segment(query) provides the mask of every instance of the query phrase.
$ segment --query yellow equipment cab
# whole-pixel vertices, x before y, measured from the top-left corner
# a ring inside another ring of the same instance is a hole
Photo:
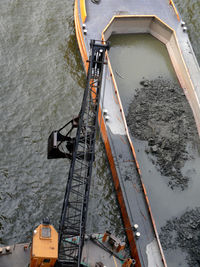
[[[34,231],[32,243],[31,256],[31,260],[30,267],[40,267],[38,266],[45,267],[53,267],[55,264],[58,258],[58,234],[54,227],[50,224],[49,220],[48,218],[43,220],[43,223],[38,226]]]

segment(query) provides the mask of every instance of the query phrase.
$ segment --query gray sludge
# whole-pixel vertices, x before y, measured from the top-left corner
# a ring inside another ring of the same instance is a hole
[[[136,139],[148,141],[148,147],[146,150],[150,159],[165,179],[167,179],[168,186],[172,189],[176,189],[183,190],[187,188],[190,178],[182,174],[181,170],[184,166],[186,162],[192,158],[192,152],[187,148],[191,146],[200,151],[199,139],[195,122],[192,111],[183,91],[177,83],[158,77],[160,78],[150,81],[144,79],[141,83],[141,88],[136,90],[136,93],[129,107],[127,118],[127,122],[130,132]]]
[[[164,227],[161,228],[161,232],[160,237],[161,243],[164,250],[171,249],[173,250],[179,247],[189,255],[186,260],[189,266],[200,266],[200,212],[200,208],[196,208],[194,209],[188,210],[182,215],[178,218],[174,218],[173,220],[169,220]]]

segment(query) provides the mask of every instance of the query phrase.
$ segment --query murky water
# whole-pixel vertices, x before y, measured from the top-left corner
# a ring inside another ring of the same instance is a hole
[[[144,35],[144,34],[131,35],[127,34],[122,36],[115,35],[111,36],[110,40],[111,44],[111,48],[109,53],[114,72],[117,82],[118,86],[122,93],[121,95],[124,106],[124,112],[127,113],[129,105],[135,93],[135,89],[139,88],[141,80],[145,77],[145,79],[153,79],[161,76],[166,79],[175,80],[176,76],[172,67],[165,45],[160,43],[157,39],[153,37],[149,34]]]
[[[177,79],[165,46],[152,36],[148,34],[139,34],[135,35],[114,35],[110,37],[111,47],[109,54],[113,71],[115,76],[125,113],[128,117],[133,109],[129,109],[131,104],[134,110],[139,109],[142,113],[143,108],[137,103],[143,100],[143,103],[147,108],[150,101],[141,88],[141,93],[135,90],[142,87],[140,83],[144,78],[150,81],[162,76],[163,86],[165,79],[170,88],[170,82],[178,83]],[[199,192],[200,184],[200,173],[199,166],[200,162],[199,139],[195,125],[192,133],[193,143],[188,142],[186,150],[188,157],[187,161],[183,163],[183,168],[180,169],[183,176],[188,178],[188,184],[181,183],[175,188],[168,184],[169,180],[160,171],[156,163],[157,159],[155,155],[150,156],[145,152],[149,149],[148,142],[136,137],[132,137],[133,144],[135,148],[138,161],[141,169],[143,181],[145,185],[150,202],[153,214],[159,233],[161,232],[161,228],[164,227],[167,221],[172,220],[177,216],[181,216],[187,211],[200,206]],[[183,266],[189,266],[186,261],[185,252],[190,253],[189,249],[192,244],[188,242],[185,246],[183,242],[176,245],[176,258],[171,256],[171,249],[166,251],[166,258],[168,265],[176,267],[178,262]],[[134,113],[134,118],[141,115],[140,119],[145,120],[146,113],[143,115]],[[136,131],[135,127],[141,125],[134,120],[131,124]],[[135,94],[140,95],[134,103],[132,102]],[[163,94],[160,99],[153,100],[162,103]],[[134,119],[130,117],[129,122]],[[180,249],[184,247],[183,253]],[[193,265],[195,266],[196,261],[194,260]],[[139,129],[138,133],[144,130]],[[176,151],[175,147],[171,150]],[[148,123],[152,120],[149,118]],[[189,220],[193,221],[194,217]],[[179,161],[182,161],[180,156]],[[168,172],[170,167],[168,165]]]
[[[0,26],[1,30],[0,39],[1,62],[0,67],[1,95],[0,116],[1,120],[0,139],[0,179],[1,183],[0,192],[0,243],[8,244],[30,240],[33,228],[42,221],[44,217],[49,216],[53,224],[58,227],[66,183],[68,175],[69,162],[65,160],[47,160],[46,153],[48,136],[53,129],[58,129],[79,112],[83,92],[85,85],[85,74],[83,70],[75,35],[73,20],[73,1],[46,1],[2,0],[0,4]],[[107,228],[114,231],[117,235],[121,233],[122,229],[119,212],[112,185],[110,172],[102,143],[98,138],[97,145],[97,152],[94,173],[95,178],[92,183],[88,231],[103,231]]]
[[[1,123],[0,134],[0,179],[1,183],[0,192],[0,242],[8,244],[30,240],[33,227],[41,222],[42,218],[48,215],[54,225],[58,226],[64,191],[68,172],[69,162],[64,160],[46,161],[46,149],[47,137],[52,130],[60,127],[79,111],[80,104],[84,87],[85,78],[75,37],[73,21],[73,1],[33,0],[0,0],[0,84],[1,92],[0,119]],[[104,230],[105,226],[119,234],[122,230],[120,218],[113,191],[112,183],[109,179],[110,173],[102,142],[98,140],[97,149],[100,156],[96,156],[95,177],[91,190],[92,200],[90,204],[90,215],[92,219],[88,226],[90,231]],[[178,7],[185,19],[196,55],[200,63],[200,55],[199,46],[200,40],[199,25],[200,4],[198,0],[191,1],[183,0],[177,0]]]

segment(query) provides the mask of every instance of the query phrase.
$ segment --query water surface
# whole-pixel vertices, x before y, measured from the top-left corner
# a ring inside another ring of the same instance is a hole
[[[0,50],[1,54],[0,69],[1,102],[0,109],[1,126],[0,131],[0,179],[1,183],[0,194],[0,243],[7,244],[18,242],[30,241],[33,228],[41,222],[44,217],[49,216],[53,225],[58,228],[65,187],[67,181],[69,166],[69,160],[47,160],[46,154],[47,150],[47,139],[52,130],[58,129],[79,112],[86,80],[81,61],[75,35],[73,19],[73,1],[49,0],[40,1],[32,0],[28,1],[20,0],[2,0],[0,4]],[[103,231],[107,229],[119,235],[123,229],[113,187],[104,147],[98,137],[97,150],[91,193],[91,198],[88,231]]]

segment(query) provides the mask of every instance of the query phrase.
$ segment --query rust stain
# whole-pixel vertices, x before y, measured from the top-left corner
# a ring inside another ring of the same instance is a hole
[[[145,220],[147,220],[146,216],[141,212],[143,211],[140,211],[141,215],[143,216]]]
[[[117,105],[118,103],[118,101],[115,95],[113,95],[114,100]]]
[[[122,120],[117,116],[116,116],[120,123],[122,123]]]
[[[121,140],[124,144],[128,144],[127,143],[121,135],[120,137]]]
[[[140,191],[136,184],[134,182],[133,186],[135,190],[139,193]]]

